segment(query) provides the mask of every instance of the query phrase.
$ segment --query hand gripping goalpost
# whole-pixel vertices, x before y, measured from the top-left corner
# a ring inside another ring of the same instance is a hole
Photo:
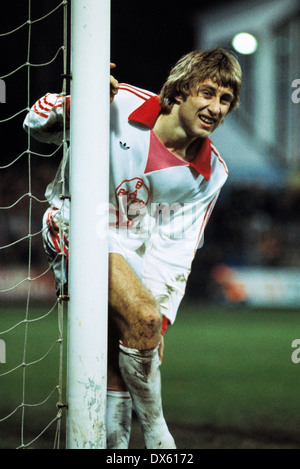
[[[110,0],[74,0],[71,7],[71,66],[72,82],[71,86],[70,191],[71,198],[70,231],[69,287],[70,293],[68,325],[67,424],[67,449],[106,449],[106,425],[107,333],[108,258],[108,248],[106,211],[100,208],[108,206],[109,154],[109,116]],[[99,222],[103,228],[99,237]]]

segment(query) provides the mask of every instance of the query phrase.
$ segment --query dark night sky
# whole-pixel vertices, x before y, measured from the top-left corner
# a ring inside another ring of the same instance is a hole
[[[182,2],[172,0],[111,0],[111,59],[117,64],[118,68],[116,72],[121,81],[126,81],[158,92],[172,65],[184,54],[195,47],[194,37],[193,17],[203,9],[210,10],[217,9],[221,5],[231,3],[230,0],[186,0]],[[61,9],[45,21],[34,24],[32,28],[31,59],[33,63],[46,60],[61,42],[61,22],[62,14]],[[0,76],[26,60],[27,48],[26,26],[21,31],[0,40],[0,47],[2,59],[0,66]],[[13,29],[27,20],[28,10],[28,0],[10,0],[1,7],[0,26],[0,32]],[[59,0],[31,0],[32,8],[32,19],[42,16],[59,4]],[[43,76],[43,69],[39,81],[45,81],[47,86],[51,75],[55,87],[57,81],[53,80],[54,69]]]
[[[191,1],[185,2],[188,7],[183,12],[179,8],[179,2],[161,1],[152,1],[138,2],[134,0],[126,1],[126,7],[120,8],[120,1],[112,0],[111,48],[111,57],[118,67],[116,71],[120,79],[157,92],[171,67],[179,57],[193,48],[194,42],[192,23],[195,2]]]
[[[204,9],[211,10],[231,1],[217,0],[186,0],[182,2],[167,0],[111,0],[111,60],[117,64],[116,75],[119,80],[127,82],[158,92],[172,65],[183,55],[195,47],[193,17]],[[61,34],[62,30],[62,13],[61,9],[49,18],[32,26],[32,33],[30,63],[43,63],[53,56],[58,47],[62,44]],[[0,77],[26,61],[27,51],[27,26],[18,32],[0,39],[1,60],[0,65]],[[58,90],[61,82],[60,76],[61,64],[59,59],[54,66],[32,69],[32,100],[36,99],[44,89]],[[1,7],[0,26],[0,32],[5,32],[16,27],[27,20],[27,0],[10,0]],[[42,16],[59,4],[59,0],[32,0],[32,19]],[[26,82],[26,69],[23,69],[7,81],[8,102],[14,99],[17,83]]]
[[[158,92],[170,69],[181,56],[195,48],[193,20],[195,13],[199,13],[203,9],[214,9],[231,2],[222,0],[212,0],[208,1],[198,0],[173,1],[163,0],[140,1],[136,0],[112,0],[111,7],[111,57],[118,67],[116,71],[118,79]]]

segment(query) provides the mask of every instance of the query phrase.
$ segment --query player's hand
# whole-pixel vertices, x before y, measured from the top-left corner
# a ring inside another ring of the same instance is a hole
[[[118,81],[111,75],[110,76],[110,102],[112,103],[116,94],[118,93],[119,85]],[[70,97],[67,97],[65,101],[66,111],[66,117],[69,121],[70,119],[70,113],[71,101]],[[110,67],[111,69],[116,67],[116,64],[112,63],[110,63]]]
[[[118,93],[119,85],[118,81],[112,76],[114,75],[110,75],[110,103],[112,103],[116,94]],[[112,63],[110,63],[110,67],[111,69],[116,67],[116,64]]]

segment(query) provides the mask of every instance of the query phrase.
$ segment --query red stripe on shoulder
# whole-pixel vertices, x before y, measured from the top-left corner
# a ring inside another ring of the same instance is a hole
[[[122,83],[119,85],[119,89],[125,91],[127,91],[139,97],[145,101],[153,96],[152,94],[148,93],[145,91],[127,84],[126,83]]]

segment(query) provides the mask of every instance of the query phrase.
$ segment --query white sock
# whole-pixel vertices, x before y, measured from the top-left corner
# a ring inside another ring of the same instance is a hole
[[[146,449],[171,449],[176,448],[174,440],[170,433],[163,415],[161,393],[161,381],[159,365],[158,347],[152,350],[140,351],[128,348],[120,343],[119,366],[124,380],[133,400],[134,407],[141,425],[145,443]]]
[[[114,390],[107,390],[107,411],[106,415],[107,437],[107,449],[128,449],[131,430],[132,408],[132,400],[129,392],[126,392]]]

